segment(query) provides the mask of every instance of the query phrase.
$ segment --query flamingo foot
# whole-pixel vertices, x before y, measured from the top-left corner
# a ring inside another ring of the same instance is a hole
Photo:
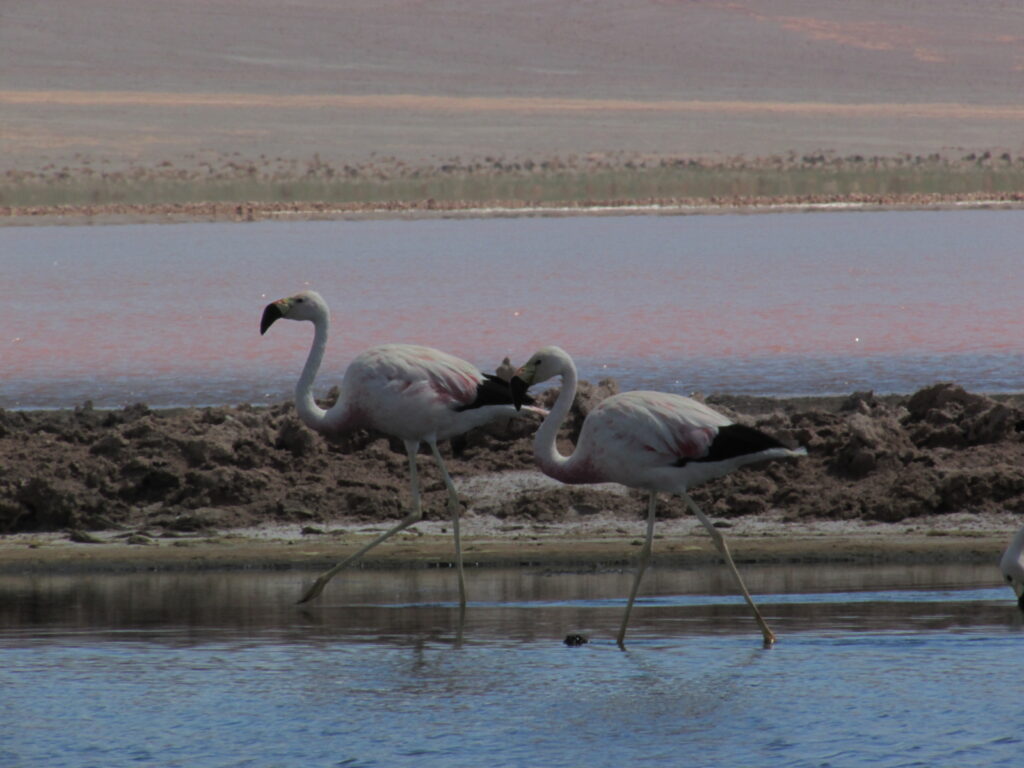
[[[319,596],[330,579],[332,575],[323,574],[304,592],[302,596],[297,602],[299,604],[305,603],[314,599]]]

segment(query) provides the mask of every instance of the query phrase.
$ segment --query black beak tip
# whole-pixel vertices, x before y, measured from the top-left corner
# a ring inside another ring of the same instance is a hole
[[[512,397],[512,402],[517,411],[520,410],[526,399],[526,394],[529,387],[524,380],[517,376],[513,376],[509,383]]]
[[[1022,593],[1020,597],[1018,599],[1018,607],[1023,613],[1024,611],[1024,593]]]
[[[282,311],[276,303],[271,303],[265,308],[261,319],[260,330],[261,335],[265,334],[267,330],[275,321],[283,316]]]

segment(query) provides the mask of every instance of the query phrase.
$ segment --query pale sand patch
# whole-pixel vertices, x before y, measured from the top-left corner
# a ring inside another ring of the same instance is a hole
[[[91,533],[98,543],[73,543],[65,532],[29,533],[0,536],[0,574],[135,571],[182,571],[284,568],[323,570],[394,525],[395,521],[368,522],[364,519],[341,519],[315,526],[317,535],[301,524],[275,523],[170,539],[154,539],[148,547],[127,543],[123,531],[99,531]],[[992,564],[993,580],[998,580],[998,558],[1019,525],[1019,517],[1008,513],[934,515],[889,524],[855,520],[804,520],[788,523],[778,511],[762,515],[719,521],[736,562],[781,565],[808,563],[876,564],[951,563]],[[645,527],[643,520],[614,512],[614,500],[623,491],[609,490],[609,508],[568,521],[541,523],[530,520],[502,520],[467,509],[461,526],[466,567],[506,567],[541,566],[587,570],[597,567],[630,567],[635,560]],[[442,519],[425,520],[371,551],[362,561],[362,568],[451,567],[453,554],[450,522]],[[690,516],[676,519],[659,519],[656,525],[653,563],[668,567],[705,567],[721,561],[705,529]],[[508,486],[527,487],[513,477]],[[501,482],[491,487],[497,493]]]
[[[138,91],[6,90],[0,92],[0,104],[94,107],[200,107],[223,108],[308,109],[328,108],[358,110],[370,109],[427,111],[447,113],[502,112],[537,113],[624,112],[753,114],[874,118],[887,117],[937,119],[1021,120],[1024,116],[1024,105],[974,104],[947,102],[919,103],[848,103],[757,101],[643,100],[540,97],[477,97],[427,96],[412,94],[339,94],[335,93],[301,94],[170,92]]]

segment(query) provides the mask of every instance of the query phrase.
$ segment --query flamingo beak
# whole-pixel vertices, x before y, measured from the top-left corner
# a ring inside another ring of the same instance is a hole
[[[509,382],[513,404],[516,410],[520,410],[526,399],[526,396],[529,386],[526,381],[516,374]]]
[[[284,316],[284,311],[282,308],[282,301],[280,300],[266,306],[263,313],[260,325],[260,331],[261,335],[265,334],[271,325],[277,320]]]

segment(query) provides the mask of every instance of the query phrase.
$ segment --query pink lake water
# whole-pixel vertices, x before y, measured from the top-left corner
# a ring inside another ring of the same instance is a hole
[[[796,395],[840,393],[861,389],[905,393],[938,380],[952,380],[976,391],[1020,391],[1024,386],[1024,210],[784,214],[174,224],[89,227],[10,227],[0,229],[0,283],[5,301],[0,324],[0,408],[67,407],[90,400],[99,407],[142,401],[156,406],[278,401],[289,398],[312,336],[309,324],[278,322],[264,338],[257,330],[265,303],[304,288],[318,289],[332,305],[332,339],[320,380],[323,391],[338,381],[349,359],[369,345],[398,341],[434,345],[492,371],[505,355],[520,363],[539,346],[556,343],[574,355],[584,378],[617,377],[623,388],[655,388],[678,392]]]

